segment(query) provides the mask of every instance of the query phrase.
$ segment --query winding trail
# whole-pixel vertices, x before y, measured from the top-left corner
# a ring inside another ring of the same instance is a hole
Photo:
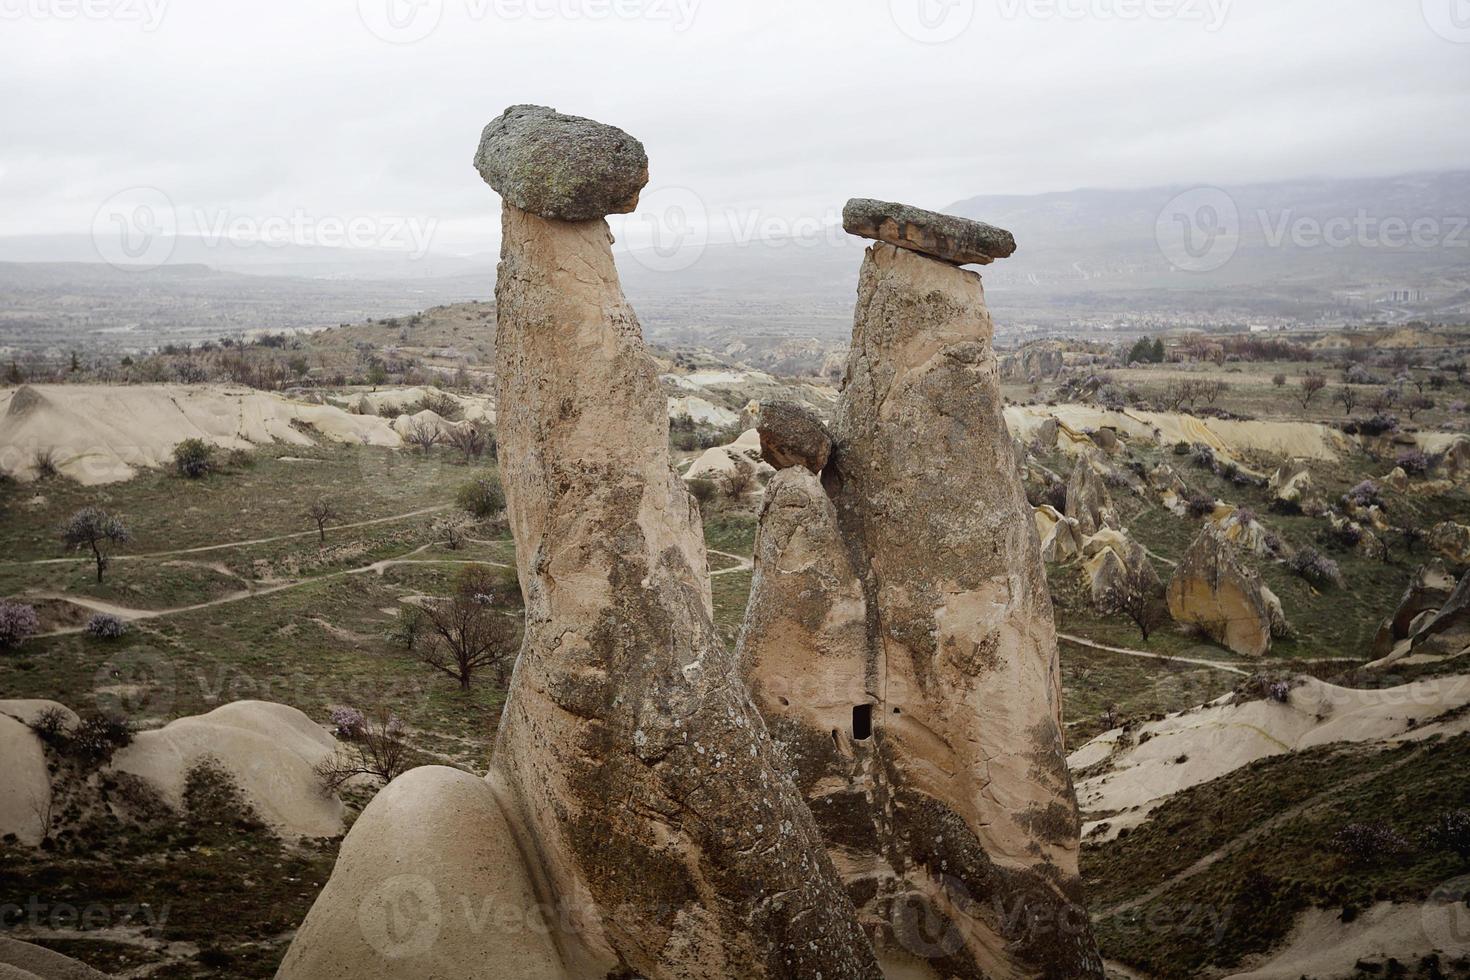
[[[753,572],[753,559],[731,553],[711,549],[707,549],[708,554],[717,555],[734,560],[739,563],[734,567],[716,570],[709,573],[711,577],[732,574],[740,572]]]
[[[1147,659],[1207,667],[1242,676],[1250,676],[1251,672],[1227,663],[1202,659],[1173,656],[1102,644],[1082,637],[1058,631],[1056,636],[1061,641],[1096,650]]]
[[[108,559],[113,562],[131,560],[163,558],[255,546],[308,537],[316,537],[320,533],[314,529],[281,535],[173,550],[113,555]],[[443,504],[398,515],[347,524],[334,525],[328,528],[328,533],[374,526],[422,517],[451,509],[453,505]],[[4,565],[49,565],[93,561],[89,556],[25,560],[7,560],[0,563]]]

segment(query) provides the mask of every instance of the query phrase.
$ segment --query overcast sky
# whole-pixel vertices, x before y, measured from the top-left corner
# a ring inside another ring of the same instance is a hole
[[[252,222],[287,217],[432,221],[437,249],[463,251],[495,244],[498,202],[470,167],[481,126],[510,103],[535,102],[618,125],[645,141],[652,163],[651,200],[695,199],[711,214],[734,212],[780,223],[827,217],[849,196],[887,197],[934,208],[974,194],[1265,180],[1308,175],[1375,175],[1470,166],[1470,0],[0,0],[0,234],[88,233],[105,201],[154,188],[176,209],[181,232],[224,217]]]

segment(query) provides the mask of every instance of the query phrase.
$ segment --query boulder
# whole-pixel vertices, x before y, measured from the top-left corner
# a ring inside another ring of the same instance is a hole
[[[1170,613],[1177,622],[1194,626],[1220,644],[1242,655],[1263,656],[1269,651],[1272,638],[1285,632],[1287,626],[1278,600],[1261,581],[1258,573],[1243,564],[1234,548],[1217,524],[1207,523],[1183,557],[1168,585],[1167,596]]]
[[[1273,494],[1273,505],[1291,513],[1311,512],[1320,502],[1307,461],[1303,459],[1294,459],[1280,466],[1269,479],[1268,488]]]
[[[7,937],[0,937],[0,978],[7,980],[109,980],[109,975],[100,972],[79,961],[49,949]]]
[[[1426,612],[1438,612],[1447,602],[1455,588],[1455,580],[1441,560],[1435,559],[1419,568],[1412,577],[1408,587],[1394,612],[1380,627],[1374,642],[1375,656],[1382,657],[1388,655],[1398,643],[1414,635],[1414,626]]]
[[[757,429],[763,459],[775,469],[780,470],[800,465],[819,475],[827,464],[832,448],[832,437],[819,417],[810,408],[791,402],[774,402],[762,405]]]
[[[512,206],[540,217],[574,222],[601,219],[607,215],[633,212],[649,178],[648,159],[642,143],[620,129],[581,117],[565,115],[543,106],[515,105],[485,126],[474,163],[482,178]]]
[[[997,258],[1009,257],[1016,250],[1016,242],[1010,232],[976,221],[929,211],[906,205],[869,199],[851,199],[843,209],[843,227],[850,234],[886,243],[958,265],[991,263]]]
[[[1417,653],[1437,653],[1449,656],[1455,656],[1470,650],[1470,572],[1466,572],[1442,607],[1414,630],[1412,648]]]
[[[22,844],[33,845],[40,843],[50,829],[43,815],[50,810],[52,792],[45,751],[40,740],[26,723],[8,714],[0,714],[0,765],[6,776],[0,783],[0,836],[13,834]]]
[[[1432,552],[1457,564],[1470,564],[1470,526],[1450,521],[1441,523],[1432,528],[1426,540],[1428,547]]]
[[[1099,977],[1102,970],[1081,907],[1073,801],[1062,753],[1056,642],[1038,537],[1042,523],[1076,534],[1066,517],[1026,503],[1018,451],[1005,427],[989,317],[978,275],[882,242],[868,249],[863,265],[846,383],[832,424],[837,446],[820,484],[800,467],[781,472],[768,491],[758,542],[754,588],[741,641],[741,661],[772,731],[796,765],[798,781],[889,975]],[[998,911],[1023,901],[1036,914],[1082,926],[1063,935],[1028,936],[1009,933]],[[803,694],[804,677],[816,679],[815,689]]]
[[[1266,528],[1248,512],[1238,508],[1231,508],[1223,518],[1213,518],[1219,525],[1224,537],[1239,550],[1258,556],[1264,556],[1270,553],[1270,541]]]
[[[1395,467],[1392,471],[1376,481],[1382,486],[1400,493],[1408,492],[1410,488],[1410,480],[1408,474],[1400,467]]]
[[[1065,514],[1078,522],[1079,529],[1084,536],[1090,536],[1105,527],[1116,527],[1117,523],[1112,501],[1105,481],[1099,472],[1093,457],[1087,455],[1078,459],[1068,479],[1066,494]]]
[[[1080,554],[1083,540],[1076,520],[1066,517],[1049,505],[1043,505],[1034,509],[1034,519],[1041,545],[1041,556],[1046,563],[1057,563],[1068,561]]]

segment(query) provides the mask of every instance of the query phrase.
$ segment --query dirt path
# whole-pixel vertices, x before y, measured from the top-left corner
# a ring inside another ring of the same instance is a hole
[[[423,545],[401,557],[381,560],[367,565],[284,582],[257,589],[238,591],[206,602],[158,610],[135,609],[88,597],[56,593],[35,593],[35,598],[62,601],[99,613],[109,614],[129,622],[154,619],[201,610],[298,588],[316,582],[354,575],[369,574],[381,575],[389,568],[400,565],[447,565],[480,564],[506,569],[514,567],[500,562],[469,559],[414,559],[408,556],[419,553],[432,545]],[[38,638],[81,633],[85,627],[71,627],[36,635]]]
[[[726,575],[741,572],[748,572],[753,571],[753,559],[735,554],[709,549],[708,554],[717,555],[737,561],[737,566],[710,572],[711,577],[721,575]]]
[[[1133,910],[1154,901],[1174,886],[1203,872],[1222,859],[1233,854],[1316,805],[1341,797],[1343,791],[1393,772],[1427,752],[1426,747],[1410,753],[1403,758],[1376,769],[1354,775],[1275,815],[1200,858],[1180,872],[1135,898],[1101,911],[1094,916],[1095,920],[1110,918]]]
[[[1166,655],[1103,644],[1075,635],[1057,632],[1058,639],[1076,645],[1101,651],[1142,658],[1207,667],[1243,676],[1250,676],[1251,672],[1231,664],[1215,661]]]
[[[310,530],[282,535],[223,543],[175,550],[115,555],[109,559],[114,562],[132,560],[163,558],[255,546],[308,537],[318,536],[318,531]],[[327,529],[329,534],[337,532],[397,522],[437,513],[450,509],[454,505],[444,504],[407,513],[365,521],[331,526]],[[0,564],[15,565],[43,565],[90,562],[90,556],[18,561],[6,561]]]

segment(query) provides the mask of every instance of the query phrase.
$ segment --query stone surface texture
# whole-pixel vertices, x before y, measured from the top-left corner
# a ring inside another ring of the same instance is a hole
[[[1220,527],[1212,522],[1207,522],[1181,560],[1167,587],[1167,599],[1170,613],[1176,622],[1197,627],[1217,642],[1242,655],[1263,656],[1269,651],[1273,636],[1281,635],[1288,628],[1278,599],[1262,582],[1258,573],[1246,566]]]
[[[777,470],[800,465],[819,475],[827,463],[832,447],[832,436],[820,419],[810,408],[791,402],[772,402],[762,406],[757,427],[763,459]]]
[[[485,127],[474,163],[484,180],[513,207],[544,217],[572,221],[584,221],[636,210],[640,192],[649,180],[648,159],[642,143],[618,128],[580,117],[561,114],[550,108],[519,104],[511,107]]]
[[[871,246],[862,267],[850,360],[833,429],[837,447],[820,483],[798,469],[783,471],[769,487],[758,540],[755,581],[739,651],[758,703],[791,759],[831,852],[889,975],[960,977],[1101,977],[1077,875],[1078,829],[1074,796],[1064,760],[1056,640],[1033,512],[1023,493],[1019,454],[1005,427],[991,325],[978,275],[888,244]],[[1038,933],[1019,923],[1043,919],[1058,925]],[[1023,911],[1006,920],[998,909]]]
[[[906,205],[869,199],[851,199],[843,209],[843,227],[848,233],[915,251],[957,265],[990,263],[1013,254],[1017,246],[1010,232],[977,221],[925,210]]]

